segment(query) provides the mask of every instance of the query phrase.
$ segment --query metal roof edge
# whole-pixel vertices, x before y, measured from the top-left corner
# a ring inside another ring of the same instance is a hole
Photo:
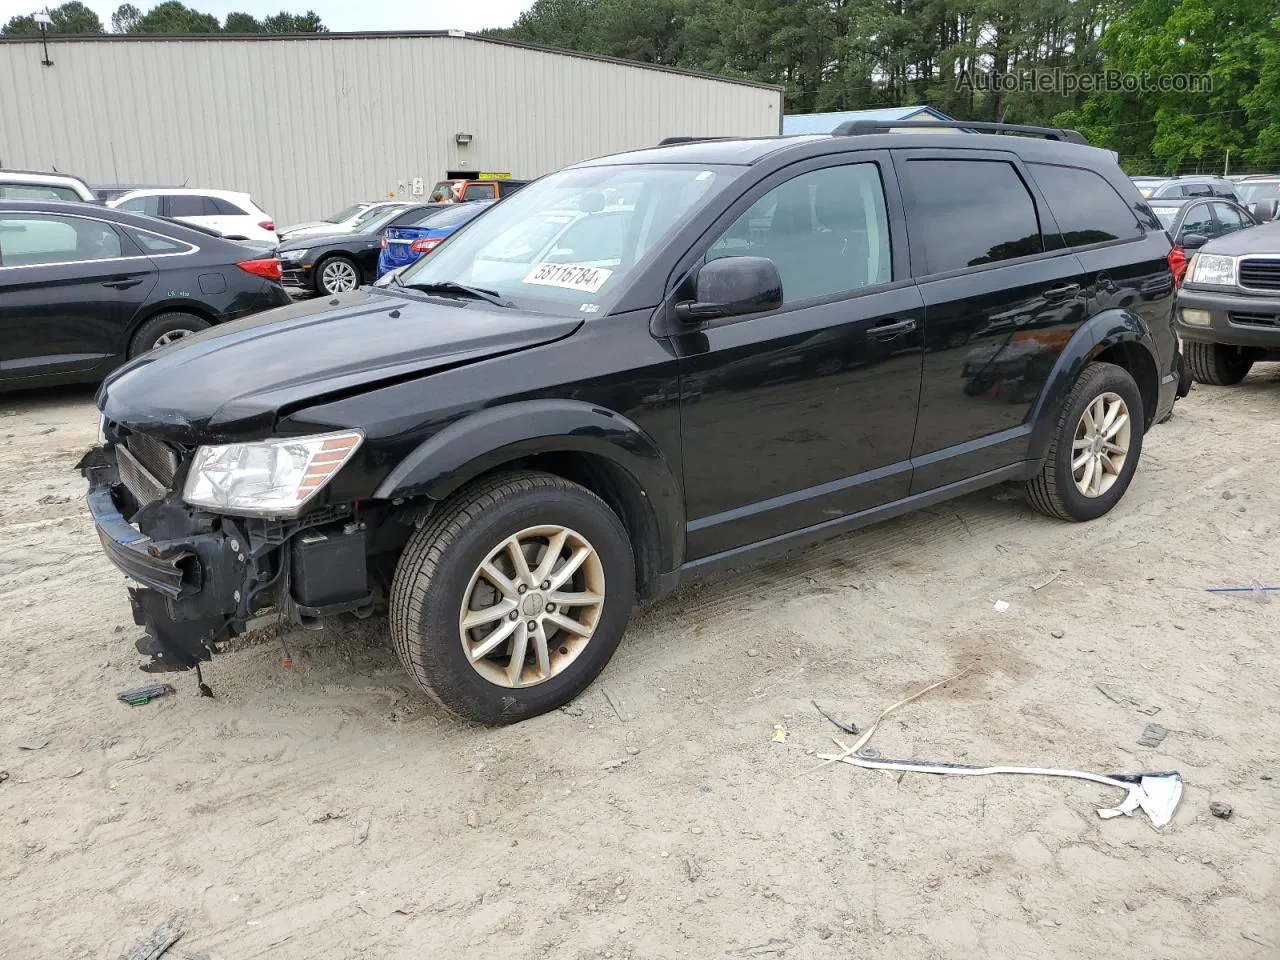
[[[54,44],[97,42],[120,43],[173,42],[277,41],[375,39],[432,39],[445,38],[470,40],[654,71],[709,80],[781,93],[785,91],[785,86],[734,78],[707,72],[648,63],[605,55],[535,44],[468,31],[446,30],[423,31],[384,31],[254,34],[209,33],[203,34],[50,34],[47,39]],[[29,43],[38,44],[42,39],[38,36],[0,36],[0,45]]]

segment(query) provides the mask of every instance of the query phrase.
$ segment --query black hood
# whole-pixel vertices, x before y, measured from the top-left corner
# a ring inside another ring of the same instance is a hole
[[[1258,226],[1241,230],[1213,240],[1203,246],[1200,250],[1206,253],[1239,256],[1253,254],[1280,254],[1280,222],[1269,222]]]
[[[290,305],[215,327],[139,357],[111,374],[99,391],[99,406],[110,421],[178,443],[221,442],[262,437],[270,433],[280,409],[297,410],[323,399],[554,341],[575,331],[582,320],[525,313],[473,301],[459,307],[425,300],[414,294],[364,289],[336,298],[323,298]]]
[[[376,242],[378,238],[376,234],[371,234],[337,231],[316,234],[311,234],[293,239],[286,239],[280,243],[278,248],[281,252],[296,249],[309,249],[327,245],[365,241],[370,242]]]

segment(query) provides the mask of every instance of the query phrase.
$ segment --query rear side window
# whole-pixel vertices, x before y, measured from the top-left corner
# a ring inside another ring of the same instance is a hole
[[[1214,236],[1216,229],[1208,203],[1195,203],[1188,211],[1179,230],[1176,241],[1179,242],[1188,235]]]
[[[1129,205],[1103,177],[1086,169],[1046,164],[1030,163],[1028,169],[1052,212],[1068,246],[1079,246],[1142,236],[1142,230]]]
[[[212,212],[205,215],[234,216],[247,216],[247,212],[235,204],[223,198],[217,197],[205,197],[207,206]]]
[[[493,184],[473,184],[468,186],[465,192],[465,200],[469,201],[480,200],[492,200],[497,198],[497,187]]]
[[[118,208],[127,211],[160,217],[162,197],[158,196],[143,196],[129,199],[119,204]]]
[[[165,237],[150,232],[131,229],[127,231],[129,235],[145,253],[152,254],[178,253],[193,249],[190,245]]]
[[[210,198],[196,195],[171,195],[166,197],[169,217],[195,217],[217,215],[205,206]]]
[[[77,201],[81,199],[78,193],[72,188],[60,186],[35,184],[0,184],[0,198],[7,199]]]
[[[1255,225],[1248,219],[1235,207],[1226,203],[1216,203],[1212,205],[1217,218],[1222,225],[1224,233],[1233,232],[1247,226]]]
[[[994,263],[1043,252],[1044,247],[1033,199],[1013,166],[1005,161],[934,159],[907,161],[905,189],[911,244],[923,246],[926,274],[934,274]]]
[[[20,214],[0,218],[0,265],[7,267],[90,261],[121,257],[121,241],[119,235],[107,224],[100,221],[71,217],[35,214]]]
[[[1212,187],[1206,183],[1189,183],[1183,185],[1184,193],[1185,196],[1212,196],[1213,192]]]

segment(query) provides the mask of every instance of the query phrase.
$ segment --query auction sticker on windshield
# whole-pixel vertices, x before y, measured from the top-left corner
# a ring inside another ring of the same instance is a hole
[[[523,279],[522,283],[559,287],[589,293],[597,293],[614,271],[606,268],[546,262],[537,264],[529,274]]]

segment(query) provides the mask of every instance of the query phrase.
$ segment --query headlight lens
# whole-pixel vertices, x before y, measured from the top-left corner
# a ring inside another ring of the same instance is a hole
[[[194,458],[184,487],[183,498],[187,503],[235,515],[262,516],[293,516],[323,487],[354,454],[364,438],[358,430],[328,434],[249,443],[199,447]]]
[[[279,260],[292,262],[302,260],[309,250],[305,249],[295,249],[284,251],[278,252]]]
[[[1234,286],[1236,282],[1236,258],[1231,256],[1197,253],[1192,259],[1188,272],[1188,281],[1192,283],[1225,286]]]

